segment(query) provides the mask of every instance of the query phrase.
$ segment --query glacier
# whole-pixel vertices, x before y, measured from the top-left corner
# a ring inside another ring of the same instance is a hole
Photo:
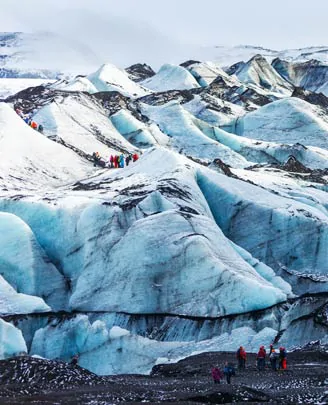
[[[81,365],[99,374],[149,373],[155,364],[177,361],[192,354],[208,351],[234,351],[241,345],[254,352],[263,344],[278,343],[290,348],[307,344],[312,339],[328,341],[326,314],[328,299],[328,149],[328,99],[317,92],[326,82],[303,92],[269,60],[257,56],[224,69],[214,62],[188,61],[178,65],[165,65],[156,73],[148,66],[134,65],[124,71],[110,64],[103,65],[93,73],[24,90],[0,102],[0,359],[23,352],[48,358],[68,360],[79,353]],[[122,154],[126,157],[138,155],[126,168],[110,169],[109,156]],[[42,133],[32,129],[20,117],[27,114],[44,127]],[[92,155],[97,150],[107,164],[105,168],[94,167]]]

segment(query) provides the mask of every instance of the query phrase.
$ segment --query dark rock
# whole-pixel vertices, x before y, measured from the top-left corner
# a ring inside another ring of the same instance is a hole
[[[293,94],[292,92],[292,97],[296,97],[308,102],[314,105],[317,105],[328,110],[328,97],[321,93],[319,93],[311,92],[300,87],[295,87]]]
[[[155,74],[154,70],[150,66],[146,64],[142,64],[138,63],[138,64],[131,65],[131,66],[125,69],[128,74],[130,79],[136,82],[139,82],[151,77],[155,75]]]
[[[190,60],[187,61],[182,63],[179,65],[185,68],[187,68],[192,65],[201,63],[200,61]]]
[[[287,161],[282,167],[282,169],[290,172],[305,173],[311,173],[311,169],[310,169],[306,167],[293,156],[290,156]]]

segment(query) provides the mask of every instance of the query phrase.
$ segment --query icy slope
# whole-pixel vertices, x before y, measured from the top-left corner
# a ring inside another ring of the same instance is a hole
[[[328,117],[317,107],[297,98],[287,98],[272,103],[246,115],[237,121],[236,128],[236,134],[254,139],[284,143],[300,143],[306,146],[314,146],[328,149]]]
[[[67,91],[84,91],[92,94],[94,93],[108,91],[117,91],[124,95],[134,97],[139,97],[149,93],[147,90],[138,84],[131,80],[126,72],[111,64],[103,64],[96,72],[92,73],[85,77],[81,77],[79,76],[70,81],[63,81],[54,84],[54,88]]]
[[[157,107],[150,106],[145,104],[141,105],[143,114],[155,122],[163,132],[172,138],[172,146],[181,153],[203,159],[210,159],[219,158],[226,163],[234,167],[244,167],[251,164],[240,155],[221,144],[207,137],[193,122],[198,120],[189,113],[179,104],[172,102],[165,105]]]
[[[144,148],[152,146],[157,145],[167,146],[170,141],[169,137],[162,133],[156,125],[152,124],[148,126],[138,120],[128,111],[122,108],[120,111],[114,114],[110,117],[111,121],[115,127],[124,137],[128,141],[133,145],[137,147],[144,147]]]
[[[110,155],[122,150],[131,152],[135,149],[124,139],[111,123],[105,111],[95,100],[84,94],[75,94],[62,97],[58,96],[55,100],[39,110],[34,118],[38,123],[43,125],[45,135],[50,138],[64,141],[66,145],[71,146],[84,154],[91,156],[93,152],[98,151],[107,161]]]
[[[287,61],[281,60],[277,57],[272,63],[273,68],[284,78],[292,84],[314,92],[321,92],[328,96],[328,64],[322,63],[316,60],[312,60],[307,62],[299,63],[292,63]]]
[[[187,161],[178,155],[159,149],[145,153],[142,161],[125,169],[126,178],[122,179],[120,171],[105,172],[100,178],[80,183],[55,202],[32,204],[25,200],[1,205],[1,209],[10,211],[21,217],[32,229],[48,255],[55,261],[60,263],[61,271],[71,279],[73,293],[70,299],[70,308],[75,310],[92,311],[125,311],[131,313],[173,313],[203,316],[242,312],[267,307],[284,300],[290,292],[290,286],[274,279],[274,273],[269,268],[263,275],[257,262],[248,263],[242,254],[226,239],[213,220],[195,180],[195,174],[186,167]],[[261,287],[266,293],[255,298],[254,293]],[[180,167],[181,175],[174,174],[176,167]],[[66,237],[57,239],[56,234],[62,234]],[[42,215],[43,221],[38,221],[38,215]],[[48,230],[51,225],[53,232],[49,234]],[[93,251],[98,251],[97,256],[93,256]],[[171,176],[171,181],[166,180],[167,176]],[[232,293],[230,285],[235,285]],[[179,192],[174,191],[178,184]],[[101,287],[98,279],[102,279]]]
[[[4,321],[0,318],[0,359],[4,359],[8,357],[19,354],[22,352],[27,352],[27,348],[24,339],[20,330],[16,328],[11,324]]]
[[[180,65],[187,69],[196,79],[200,86],[204,87],[210,84],[219,76],[224,77],[228,79],[229,75],[225,73],[223,69],[222,69],[213,62],[202,62],[204,63],[197,62],[191,63],[187,62]]]
[[[191,73],[186,69],[181,66],[166,64],[160,68],[157,74],[152,77],[141,82],[142,85],[148,89],[158,92],[170,90],[183,90],[195,88],[199,87],[199,85]]]
[[[87,78],[95,87],[99,91],[117,91],[123,94],[131,96],[141,96],[147,94],[147,91],[142,87],[134,82],[130,79],[125,71],[121,70],[115,66],[111,64],[105,64],[98,70],[94,73],[87,76]]]
[[[28,314],[44,312],[48,312],[52,309],[39,297],[20,293],[17,293],[13,287],[0,275],[0,315]],[[0,353],[1,351],[1,342],[0,340]]]
[[[288,161],[289,157],[292,156],[295,158],[305,166],[314,169],[328,169],[328,151],[320,148],[308,146],[306,147],[298,143],[296,144],[282,144],[271,142],[267,142],[255,140],[229,133],[216,126],[211,125],[199,120],[194,122],[195,124],[206,136],[219,142],[242,156],[250,162],[251,161],[262,164],[270,163],[276,164],[278,163],[283,164]]]
[[[6,104],[0,102],[0,176],[5,180],[0,180],[0,183],[4,184],[8,187],[12,184],[23,188],[25,183],[26,188],[45,186],[53,186],[82,177],[91,172],[90,166],[86,164],[74,153],[61,146],[47,139],[38,132],[27,126],[23,120]]]
[[[328,217],[320,208],[282,197],[276,195],[253,185],[235,180],[219,174],[204,169],[198,176],[198,183],[210,207],[216,221],[226,236],[238,245],[245,249],[254,256],[277,271],[281,266],[309,274],[314,273],[325,275],[327,271],[327,264],[326,260],[328,245],[324,242],[328,236]]]
[[[246,63],[240,63],[235,66],[233,66],[228,69],[228,73],[236,75],[241,82],[248,84],[252,84],[256,86],[261,87],[272,92],[286,96],[291,95],[292,90],[292,86],[279,75],[272,67],[262,55],[256,55],[250,60]]]
[[[7,236],[0,239],[1,260],[0,261],[0,273],[17,291],[21,293],[39,296],[46,300],[55,309],[65,309],[67,298],[65,292],[65,280],[53,264],[50,263],[48,258],[38,243],[30,228],[19,218],[13,215],[0,212],[0,233]]]

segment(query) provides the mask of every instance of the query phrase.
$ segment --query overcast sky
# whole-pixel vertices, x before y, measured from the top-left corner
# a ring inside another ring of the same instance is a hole
[[[124,62],[135,61],[150,53],[155,57],[169,61],[180,50],[196,45],[204,46],[248,44],[280,49],[318,45],[328,45],[328,0],[232,0],[87,0],[0,0],[1,12],[0,31],[23,31],[32,32],[48,30],[88,46],[101,59],[104,52],[115,59],[124,54]]]

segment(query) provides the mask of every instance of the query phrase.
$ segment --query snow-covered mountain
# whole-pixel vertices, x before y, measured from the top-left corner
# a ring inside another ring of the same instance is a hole
[[[69,35],[65,35],[65,31],[61,34],[50,32],[37,32],[33,33],[17,32],[0,32],[0,77],[42,78],[53,79],[64,73],[87,74],[109,59],[121,68],[126,67],[126,57],[120,49],[128,49],[124,35],[124,21],[120,21],[117,16],[110,34],[116,38],[114,43],[105,47],[100,43],[95,43],[91,47],[92,41],[80,35],[78,40],[72,40]],[[246,62],[255,56],[260,54],[267,59],[269,63],[276,58],[293,62],[304,62],[312,60],[317,60],[323,63],[328,64],[328,46],[310,47],[296,49],[274,50],[261,47],[248,45],[230,46],[201,47],[197,45],[178,46],[167,38],[156,38],[167,47],[159,52],[156,45],[147,42],[147,33],[140,31],[140,27],[130,27],[136,34],[136,41],[145,42],[151,47],[152,51],[148,50],[148,59],[144,61],[156,67],[167,62],[169,57],[172,63],[178,64],[189,59],[204,61],[211,61],[222,67],[228,67],[240,61]],[[65,18],[74,20],[74,14],[66,13]],[[136,50],[129,49],[131,54],[136,54]],[[136,47],[140,50],[140,44],[136,43]],[[147,52],[143,52],[143,57],[147,57]]]
[[[22,90],[0,104],[0,265],[0,358],[24,351],[44,357],[68,359],[78,352],[81,365],[99,374],[149,372],[156,363],[174,361],[192,353],[213,350],[234,350],[241,344],[251,351],[274,342],[291,348],[316,339],[328,344],[328,97],[315,91],[328,84],[321,78],[319,86],[311,70],[306,69],[306,83],[315,83],[313,91],[295,88],[301,81],[300,65],[291,62],[270,64],[262,55],[223,69],[215,63],[190,60],[179,65],[166,64],[156,73],[147,65],[133,65],[125,71],[111,64],[104,65],[90,74]],[[139,159],[123,168],[110,168],[110,155],[138,155]],[[31,128],[24,120],[28,116],[44,129],[40,132]],[[92,157],[97,150],[102,157],[101,163]]]
[[[85,45],[53,33],[49,32],[31,33],[15,32],[3,33],[0,33],[0,78],[23,78],[46,79],[56,79],[64,73],[85,72],[100,62],[99,61],[93,51]]]
[[[226,46],[206,47],[200,48],[192,54],[188,55],[199,60],[209,60],[217,63],[221,66],[228,67],[240,61],[246,62],[255,56],[259,54],[266,58],[270,63],[273,59],[278,58],[292,62],[305,62],[311,60],[316,60],[328,64],[328,46],[308,47],[295,49],[275,50],[264,48],[260,46],[244,45],[237,46]]]

